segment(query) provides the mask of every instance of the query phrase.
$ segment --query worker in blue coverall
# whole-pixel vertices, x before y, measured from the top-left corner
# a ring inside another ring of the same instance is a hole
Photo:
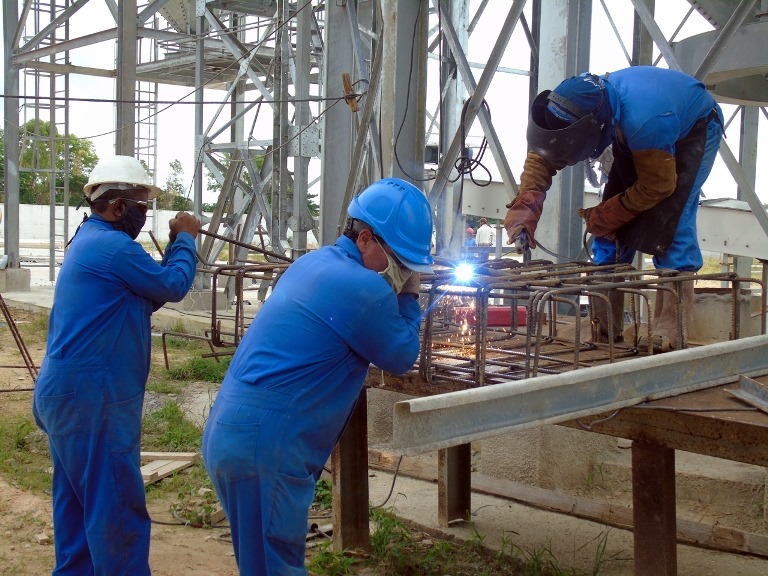
[[[697,272],[704,263],[697,239],[696,217],[701,189],[712,168],[723,132],[722,110],[701,82],[682,72],[648,66],[636,66],[600,76],[586,73],[565,80],[553,90],[540,93],[532,103],[527,133],[529,150],[520,180],[520,193],[508,206],[505,224],[511,244],[522,235],[530,247],[536,247],[534,234],[552,178],[560,169],[578,162],[597,158],[608,146],[612,146],[614,159],[601,201],[596,207],[578,210],[585,220],[586,230],[593,235],[593,257],[596,264],[631,263],[637,250],[652,255],[655,268],[689,272]],[[677,295],[661,289],[657,295],[652,326],[654,350],[664,351],[682,346],[677,340]],[[602,304],[596,311],[602,337],[620,341],[623,322],[623,293],[611,291],[608,304]],[[689,322],[692,315],[693,281],[682,282],[684,318]],[[607,321],[607,306],[611,307],[613,320],[610,326]]]
[[[129,156],[113,156],[97,163],[84,190],[91,212],[74,235],[58,275],[50,317],[46,354],[35,384],[33,412],[39,427],[48,434],[53,467],[52,490],[56,575],[138,576],[149,574],[150,521],[145,504],[145,491],[140,469],[140,435],[143,399],[150,365],[150,315],[167,301],[179,301],[189,292],[195,273],[195,239],[200,222],[191,214],[179,213],[170,222],[170,241],[159,264],[135,240],[145,222],[148,200],[160,194],[139,161]]]
[[[431,210],[423,193],[410,183],[389,177],[372,184],[350,202],[345,230],[333,246],[325,246],[298,259],[283,274],[246,333],[235,354],[210,413],[203,436],[203,459],[229,521],[238,568],[243,576],[290,576],[307,574],[304,567],[308,512],[314,497],[314,487],[358,399],[369,365],[400,375],[412,367],[419,352],[420,308],[418,301],[420,272],[430,272]]]

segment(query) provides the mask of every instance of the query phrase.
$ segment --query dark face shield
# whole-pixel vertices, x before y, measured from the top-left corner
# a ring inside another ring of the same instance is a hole
[[[556,165],[573,165],[582,160],[589,158],[594,152],[600,140],[601,132],[601,126],[593,112],[562,128],[555,127],[547,117],[546,110],[550,91],[543,91],[536,97],[531,108],[527,131],[527,137],[529,149],[549,161]]]

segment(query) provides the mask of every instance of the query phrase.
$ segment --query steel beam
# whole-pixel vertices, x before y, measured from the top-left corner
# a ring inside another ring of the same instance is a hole
[[[768,334],[695,348],[552,375],[399,402],[395,405],[393,447],[405,454],[415,454],[467,443],[483,438],[602,413],[638,404],[648,400],[666,397],[736,381],[740,375],[755,376],[768,373]]]

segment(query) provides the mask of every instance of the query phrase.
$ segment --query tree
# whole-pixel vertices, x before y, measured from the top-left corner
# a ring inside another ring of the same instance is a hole
[[[180,211],[191,211],[193,208],[193,202],[186,197],[188,193],[183,181],[184,177],[184,171],[181,163],[177,158],[170,163],[170,172],[166,178],[165,189],[160,195],[157,200],[157,205],[158,209],[162,209]]]
[[[19,198],[21,203],[34,204],[50,204],[51,151],[50,146],[51,122],[32,119],[23,126],[20,136],[20,153]],[[68,156],[69,164],[68,172],[69,176],[70,205],[77,205],[82,199],[83,189],[93,168],[99,160],[91,141],[79,138],[73,134],[69,134],[67,141],[54,130],[53,137],[55,145],[54,155],[56,202],[63,202],[64,173]]]

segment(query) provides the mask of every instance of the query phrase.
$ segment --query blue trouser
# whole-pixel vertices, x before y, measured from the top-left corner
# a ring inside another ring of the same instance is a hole
[[[220,391],[209,416],[204,432],[202,452],[204,461],[230,525],[235,556],[241,576],[302,576],[306,574],[304,566],[308,510],[314,498],[315,477],[308,473],[300,477],[286,472],[285,467],[296,463],[290,452],[293,442],[286,439],[286,426],[292,426],[291,433],[308,422],[295,414],[288,415],[285,410],[291,399],[280,393],[264,392],[245,384],[238,393]]]
[[[652,257],[656,269],[669,269],[687,272],[696,272],[703,266],[703,259],[698,242],[696,220],[701,188],[711,172],[719,147],[723,131],[721,123],[716,119],[712,119],[707,126],[707,131],[705,151],[690,194],[679,219],[672,244],[662,255]],[[596,264],[631,263],[635,255],[635,250],[626,247],[622,247],[617,260],[615,241],[595,236],[593,240],[593,258]]]
[[[38,425],[48,434],[53,467],[52,485],[54,534],[56,566],[52,574],[79,576],[149,575],[150,520],[146,510],[144,486],[140,470],[140,438],[143,391],[126,400],[113,402],[109,369],[94,367],[92,362],[82,364],[46,359],[35,385],[33,412]]]

